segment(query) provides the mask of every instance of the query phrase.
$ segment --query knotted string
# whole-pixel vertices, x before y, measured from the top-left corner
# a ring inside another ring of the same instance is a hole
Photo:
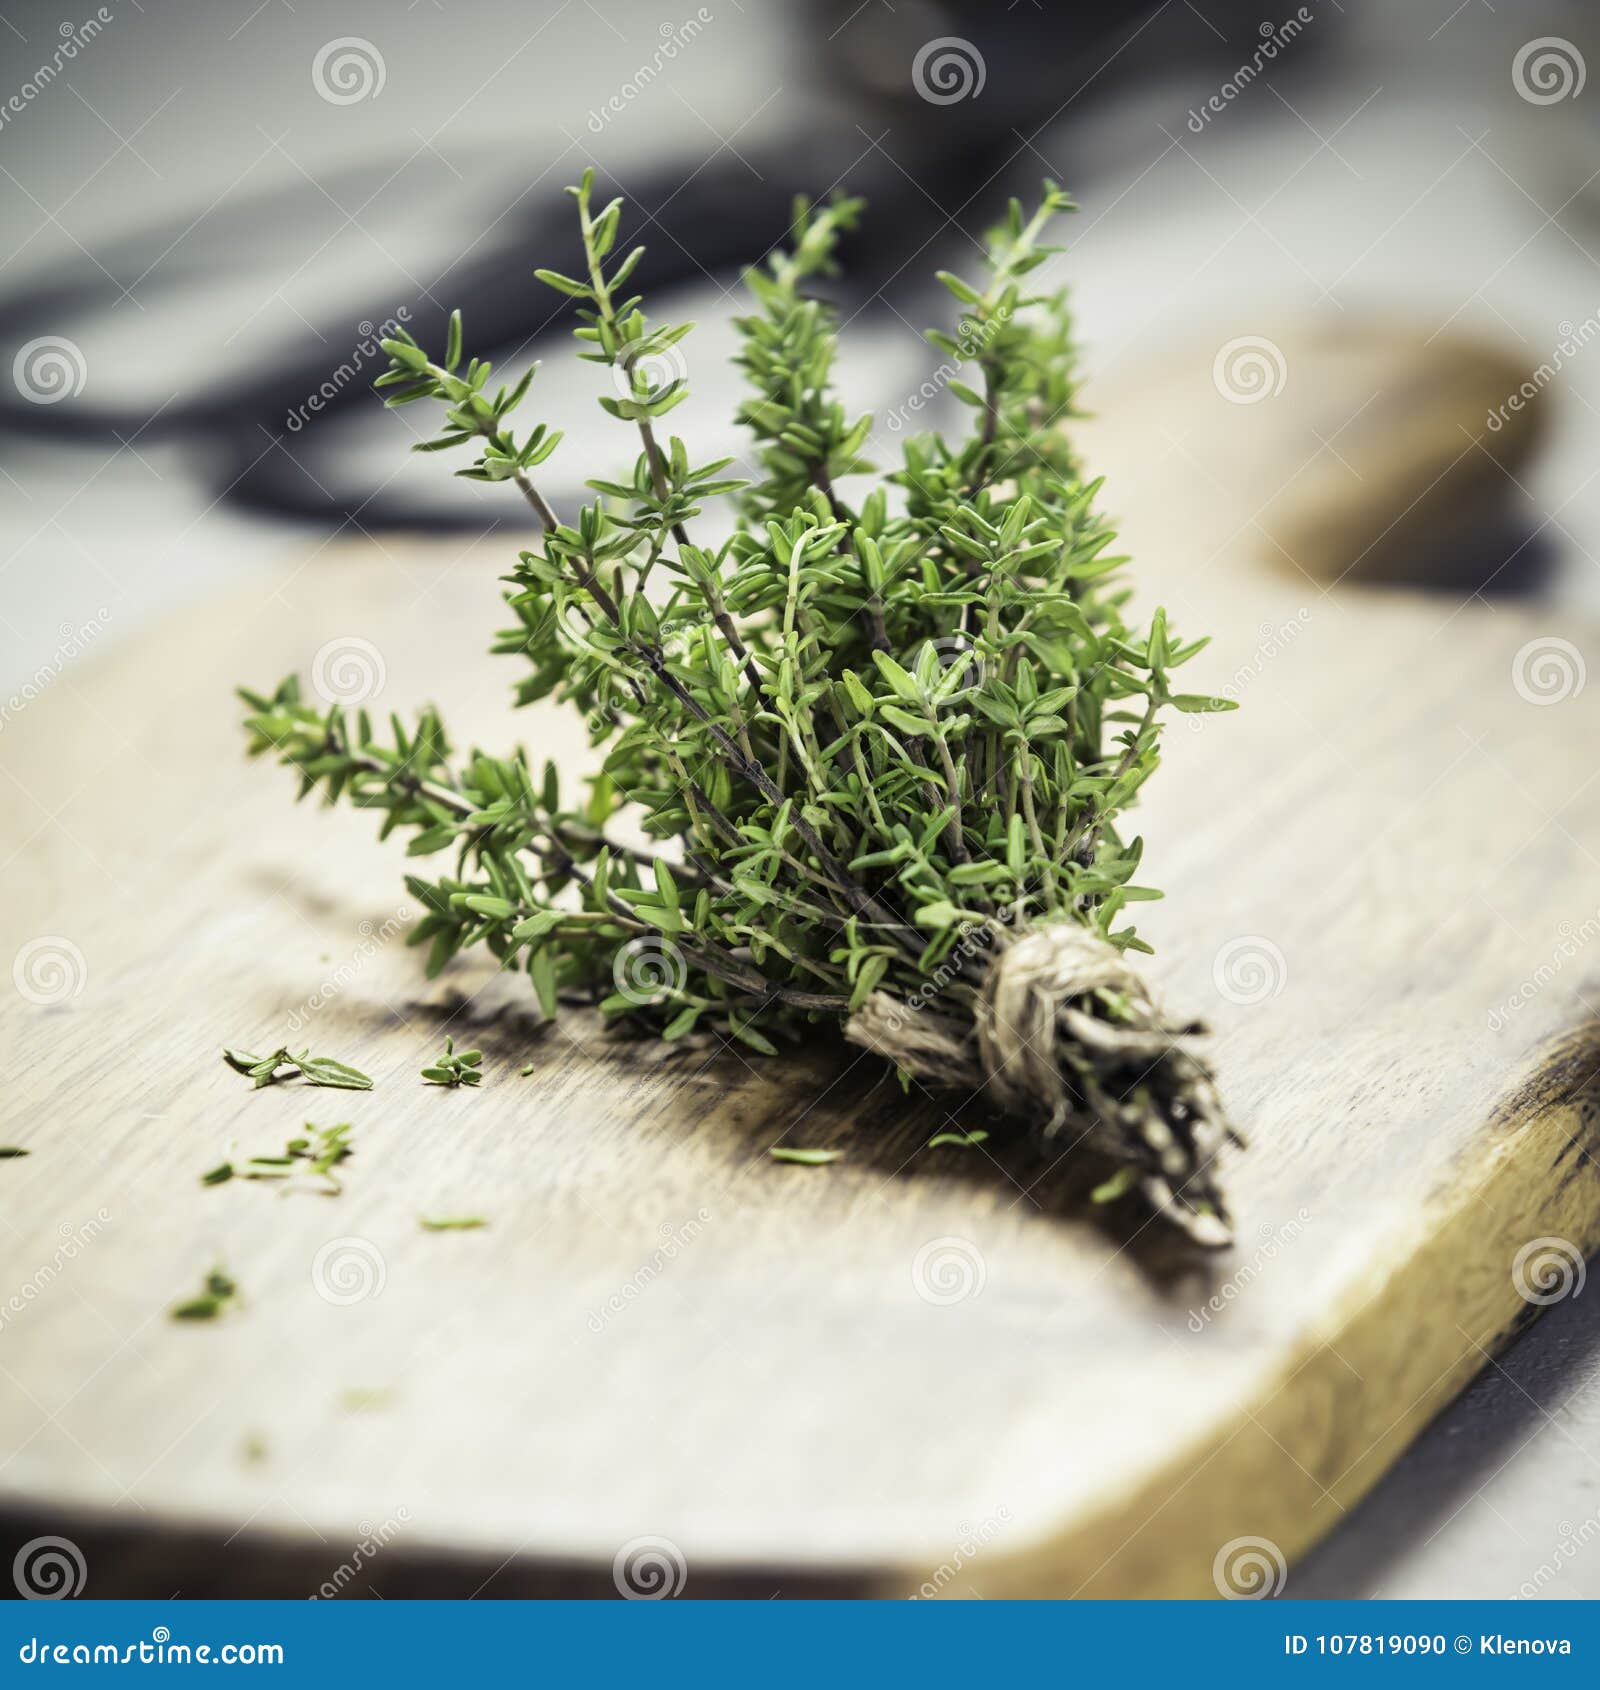
[[[882,990],[872,994],[846,1024],[846,1037],[936,1087],[984,1091],[1001,1112],[1028,1123],[1045,1145],[1085,1143],[1136,1174],[1148,1202],[1200,1243],[1217,1248],[1232,1241],[1212,1164],[1224,1144],[1239,1141],[1226,1119],[1211,1073],[1194,1049],[1203,1026],[1171,1021],[1155,1004],[1142,978],[1117,948],[1076,921],[1058,920],[1035,925],[1014,938],[1001,934],[970,1018],[912,1005]]]

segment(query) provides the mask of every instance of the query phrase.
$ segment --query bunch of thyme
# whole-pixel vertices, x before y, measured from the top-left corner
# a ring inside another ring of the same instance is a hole
[[[795,208],[790,245],[750,272],[739,362],[752,390],[738,417],[753,435],[761,479],[748,482],[657,429],[687,394],[678,344],[693,325],[651,322],[625,285],[643,249],[614,258],[623,202],[594,205],[592,171],[574,190],[587,273],[538,276],[575,303],[580,356],[606,368],[604,407],[637,437],[631,474],[589,481],[593,502],[559,514],[540,491],[538,472],[562,437],[543,422],[520,434],[512,421],[534,378],[491,388],[489,364],[465,357],[459,313],[437,357],[402,333],[377,384],[391,404],[438,403],[443,429],[418,451],[470,450],[467,478],[511,484],[540,532],[506,580],[512,622],[492,648],[521,664],[516,703],[555,697],[583,711],[605,760],[580,797],[566,797],[554,766],[454,749],[434,709],[381,735],[366,714],[311,708],[291,678],[270,694],[244,691],[251,752],[278,754],[310,789],[381,812],[383,834],[406,829],[413,856],[453,853],[453,870],[407,883],[426,909],[409,942],[427,944],[430,974],[474,944],[528,975],[545,1015],[576,998],[680,1040],[698,1027],[761,1051],[827,1022],[927,1083],[983,1090],[1053,1153],[1080,1143],[1111,1162],[1113,1193],[1132,1187],[1203,1243],[1228,1238],[1212,1162],[1231,1134],[1188,1025],[1166,1020],[1123,953],[1146,949],[1122,913],[1158,893],[1135,882],[1143,846],[1117,825],[1156,766],[1163,713],[1229,709],[1226,701],[1173,691],[1172,673],[1206,643],[1179,641],[1158,609],[1145,628],[1131,626],[1112,535],[1066,436],[1078,382],[1065,297],[1031,289],[1047,223],[1072,203],[1051,183],[1031,217],[1016,202],[990,239],[982,283],[940,275],[962,310],[959,333],[928,336],[962,375],[948,386],[974,418],[965,439],[909,438],[888,475],[863,460],[872,418],[849,416],[830,388],[836,324],[816,288],[861,209],[855,199]],[[624,810],[662,850],[629,848],[614,837]],[[733,506],[732,537],[706,540],[713,501]]]

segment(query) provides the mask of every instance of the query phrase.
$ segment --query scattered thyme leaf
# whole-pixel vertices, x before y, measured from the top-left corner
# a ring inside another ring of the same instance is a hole
[[[218,1316],[223,1306],[221,1301],[213,1297],[201,1297],[175,1305],[170,1312],[172,1319],[182,1321],[209,1320]]]
[[[453,1037],[446,1035],[444,1053],[431,1065],[421,1070],[422,1077],[430,1083],[446,1087],[475,1086],[482,1082],[481,1068],[482,1052],[475,1049],[455,1053]]]
[[[525,1077],[531,1076],[535,1071],[535,1064],[530,1062],[522,1066],[519,1070],[520,1076]]]
[[[818,1149],[783,1147],[772,1147],[768,1154],[773,1160],[803,1165],[823,1165],[841,1159],[845,1153],[838,1149]]]
[[[990,1135],[985,1129],[941,1132],[929,1141],[928,1148],[934,1148],[946,1145],[975,1146],[982,1144]]]
[[[370,1077],[349,1065],[330,1058],[312,1056],[308,1051],[293,1055],[286,1047],[281,1047],[270,1055],[262,1057],[235,1047],[224,1047],[223,1057],[230,1067],[252,1079],[257,1089],[299,1075],[312,1085],[345,1089],[372,1090],[373,1082]]]
[[[304,1132],[290,1139],[281,1154],[252,1155],[241,1168],[229,1160],[202,1176],[201,1183],[207,1186],[220,1185],[236,1178],[254,1181],[290,1180],[300,1170],[327,1182],[319,1189],[322,1194],[337,1195],[344,1189],[333,1170],[355,1152],[347,1140],[352,1127],[348,1121],[325,1129],[309,1121],[304,1124]]]
[[[226,1271],[217,1266],[206,1275],[201,1295],[176,1303],[168,1312],[172,1320],[188,1322],[215,1320],[235,1305],[237,1298],[237,1284]]]
[[[365,1090],[373,1089],[373,1081],[369,1076],[351,1066],[332,1059],[303,1055],[297,1059],[303,1077],[312,1084],[331,1088]]]
[[[1090,1194],[1091,1201],[1097,1205],[1109,1204],[1125,1195],[1137,1185],[1140,1177],[1138,1168],[1125,1167],[1119,1169],[1105,1181],[1094,1188]]]
[[[352,1123],[342,1123],[326,1129],[318,1128],[308,1121],[305,1126],[313,1136],[309,1143],[304,1140],[294,1141],[294,1153],[310,1161],[312,1173],[332,1180],[337,1188],[338,1181],[333,1180],[332,1169],[355,1153],[347,1141]]]
[[[27,1156],[32,1153],[24,1148],[12,1146],[0,1146],[0,1160],[19,1159]]]
[[[439,1218],[419,1217],[420,1226],[425,1230],[433,1232],[474,1230],[486,1227],[488,1223],[485,1218],[472,1216]]]
[[[388,1387],[354,1387],[342,1391],[338,1398],[339,1407],[347,1413],[373,1412],[388,1407],[394,1399],[395,1391]]]

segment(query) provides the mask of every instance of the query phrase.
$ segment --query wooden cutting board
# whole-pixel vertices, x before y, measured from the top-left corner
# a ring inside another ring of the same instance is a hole
[[[437,699],[464,739],[576,751],[558,713],[506,714],[508,666],[479,655],[498,620],[495,543],[336,546],[300,558],[266,585],[220,596],[92,663],[73,663],[3,729],[0,958],[17,964],[0,1004],[1,1140],[32,1152],[0,1166],[0,1493],[14,1536],[65,1531],[89,1547],[89,1594],[162,1594],[193,1581],[157,1553],[179,1540],[250,1559],[259,1589],[311,1591],[369,1540],[350,1588],[450,1590],[534,1588],[559,1567],[603,1590],[656,1566],[670,1589],[1209,1596],[1261,1539],[1267,1575],[1328,1529],[1499,1346],[1600,1240],[1594,980],[1600,969],[1600,685],[1577,684],[1600,635],[1547,612],[1315,585],[1273,543],[1258,484],[1289,485],[1313,410],[1224,398],[1206,349],[1139,393],[1128,382],[1089,440],[1148,586],[1184,632],[1215,631],[1194,682],[1239,696],[1237,715],[1176,721],[1143,820],[1150,878],[1170,894],[1143,921],[1166,998],[1212,1021],[1219,1079],[1252,1145],[1232,1166],[1238,1248],[1197,1263],[1129,1205],[1089,1214],[1071,1170],[1001,1146],[925,1148],[949,1119],[941,1101],[901,1092],[869,1056],[827,1045],[794,1062],[618,1042],[579,1014],[540,1029],[517,982],[465,962],[427,986],[407,949],[400,846],[375,847],[367,817],[292,807],[284,771],[242,762],[228,689],[307,666],[325,642],[359,640],[382,660],[381,707]],[[198,1183],[226,1155],[276,1152],[304,1120],[354,1123],[342,1197],[281,1196],[269,1185]],[[284,1041],[353,1062],[377,1078],[371,1093],[245,1086],[218,1051]],[[482,1090],[447,1094],[417,1077],[448,1031],[487,1052]],[[216,1262],[241,1285],[239,1311],[210,1325],[166,1318]],[[776,1141],[846,1152],[826,1168],[772,1162]],[[484,1231],[427,1233],[418,1216],[485,1215]],[[114,1576],[96,1545],[135,1546]]]

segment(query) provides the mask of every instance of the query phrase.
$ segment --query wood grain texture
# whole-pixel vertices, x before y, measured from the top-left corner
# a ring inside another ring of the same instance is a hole
[[[1240,697],[1237,715],[1176,722],[1143,818],[1149,878],[1169,892],[1143,919],[1164,994],[1214,1023],[1220,1081],[1253,1146],[1232,1165],[1239,1248],[1197,1265],[1128,1207],[1088,1214],[1075,1173],[1002,1144],[926,1150],[949,1101],[902,1094],[870,1057],[830,1046],[782,1063],[620,1042],[580,1015],[541,1029],[517,983],[465,962],[428,987],[404,945],[400,846],[375,847],[366,818],[291,807],[287,773],[241,762],[228,688],[306,666],[324,642],[358,636],[382,655],[385,706],[435,698],[463,738],[583,755],[559,713],[506,714],[507,667],[479,655],[499,615],[488,543],[329,550],[61,677],[4,728],[0,956],[51,937],[67,971],[0,997],[3,1141],[33,1152],[0,1168],[0,1503],[30,1519],[199,1532],[283,1551],[303,1579],[391,1521],[393,1565],[426,1553],[606,1573],[624,1544],[660,1536],[683,1555],[689,1595],[735,1581],[818,1579],[862,1593],[1208,1595],[1223,1545],[1261,1536],[1291,1559],[1375,1481],[1416,1430],[1529,1314],[1512,1262],[1532,1239],[1599,1244],[1595,1001],[1600,685],[1539,705],[1518,692],[1530,642],[1557,635],[1592,656],[1600,640],[1545,613],[1315,586],[1267,541],[1234,467],[1301,451],[1292,407],[1227,405],[1210,385],[1209,351],[1107,414],[1090,443],[1147,579],[1182,631],[1216,630],[1194,680]],[[273,1152],[302,1121],[353,1121],[356,1152],[337,1200],[197,1180],[229,1151]],[[360,1065],[378,1084],[365,1095],[287,1086],[251,1094],[217,1052],[287,1039]],[[446,1094],[417,1078],[447,1029],[487,1052],[481,1091]],[[242,1308],[208,1327],[165,1318],[216,1260],[241,1281]],[[326,1249],[375,1293],[343,1304],[318,1293],[316,1261]],[[847,1151],[825,1169],[773,1163],[777,1141]],[[424,1233],[418,1215],[485,1214],[485,1231]]]

